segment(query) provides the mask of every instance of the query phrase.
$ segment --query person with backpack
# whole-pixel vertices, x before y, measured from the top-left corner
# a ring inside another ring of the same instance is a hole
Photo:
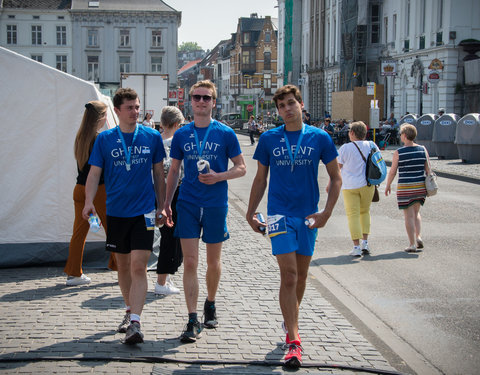
[[[338,163],[341,170],[342,180],[342,191],[349,229],[353,245],[353,250],[348,254],[354,257],[358,257],[370,254],[370,248],[368,242],[371,224],[370,207],[375,191],[375,186],[369,183],[366,177],[367,160],[372,148],[378,152],[378,148],[374,143],[365,140],[367,133],[367,126],[361,121],[351,123],[348,135],[351,142],[343,144],[339,150]]]

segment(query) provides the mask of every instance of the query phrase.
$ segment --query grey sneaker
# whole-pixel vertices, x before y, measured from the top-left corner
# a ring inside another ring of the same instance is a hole
[[[125,314],[122,322],[118,327],[117,331],[120,333],[126,333],[128,328],[130,324],[130,312],[126,312]]]
[[[192,343],[196,342],[197,339],[201,337],[201,333],[202,329],[200,322],[196,321],[193,321],[189,320],[189,321],[186,325],[184,330],[182,333],[180,338],[181,342],[186,343]]]
[[[209,303],[208,300],[205,300],[204,309],[204,327],[209,329],[218,327],[218,323],[216,315],[216,308],[214,303]]]
[[[136,322],[132,322],[128,327],[124,341],[125,344],[131,344],[144,343],[143,339],[144,335],[143,334],[140,330],[140,323]]]
[[[366,244],[362,244],[362,249],[361,247],[362,252],[362,255],[369,255],[370,253],[370,249],[368,245],[368,243]]]

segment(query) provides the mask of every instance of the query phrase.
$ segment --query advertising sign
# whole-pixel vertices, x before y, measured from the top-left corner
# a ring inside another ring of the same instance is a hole
[[[397,74],[397,70],[396,61],[394,60],[384,60],[381,64],[381,75],[384,76],[396,76]]]

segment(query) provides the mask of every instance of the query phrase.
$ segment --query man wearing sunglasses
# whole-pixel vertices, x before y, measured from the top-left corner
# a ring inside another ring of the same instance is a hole
[[[184,274],[183,281],[185,298],[189,316],[188,321],[181,336],[181,342],[195,342],[202,330],[197,314],[199,287],[197,272],[200,232],[206,245],[207,270],[206,274],[207,298],[204,304],[204,328],[215,328],[218,324],[216,315],[215,300],[221,273],[221,253],[222,243],[229,238],[226,222],[228,206],[228,189],[227,180],[242,177],[246,172],[246,167],[237,137],[232,129],[212,118],[212,111],[216,104],[216,88],[210,80],[196,82],[190,90],[194,120],[178,130],[173,136],[170,154],[172,160],[167,180],[165,207],[168,225],[172,224],[171,202],[178,183],[180,164],[184,161],[184,174],[177,202],[177,224],[174,235],[180,238],[184,259]],[[207,173],[200,173],[197,164],[200,160],[208,162],[210,167]],[[229,159],[234,165],[228,170]]]
[[[305,124],[302,120],[303,101],[299,89],[293,85],[287,85],[277,90],[273,98],[280,116],[284,119],[285,124],[261,135],[253,158],[258,161],[257,172],[252,185],[246,218],[253,230],[263,234],[260,227],[265,227],[265,223],[261,223],[256,216],[255,212],[263,197],[267,184],[267,179],[270,169],[270,179],[268,195],[268,206],[267,231],[271,240],[272,252],[276,257],[280,272],[280,282],[279,301],[284,320],[283,327],[286,334],[286,344],[288,351],[285,357],[285,366],[295,368],[302,364],[302,350],[298,327],[299,308],[305,289],[309,266],[314,251],[317,229],[325,226],[337,201],[342,182],[337,160],[338,154],[331,138],[325,131]],[[324,209],[318,212],[319,195],[318,176],[318,168],[320,161],[325,164],[331,182]]]

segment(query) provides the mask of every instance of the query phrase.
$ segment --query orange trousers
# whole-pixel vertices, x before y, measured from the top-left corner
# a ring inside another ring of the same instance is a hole
[[[82,275],[82,265],[85,242],[89,229],[89,224],[87,220],[83,219],[82,212],[85,202],[85,186],[83,185],[76,184],[73,193],[75,216],[72,235],[69,247],[69,253],[66,265],[65,264],[64,272],[69,276],[74,276],[78,277]],[[105,185],[102,184],[98,186],[97,192],[93,203],[106,233],[106,196]],[[115,260],[114,253],[110,252],[110,257],[108,267],[113,270],[117,270],[117,266]]]

